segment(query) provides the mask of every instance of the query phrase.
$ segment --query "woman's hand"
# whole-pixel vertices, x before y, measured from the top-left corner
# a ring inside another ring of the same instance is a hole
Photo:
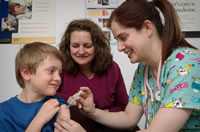
[[[78,107],[84,111],[84,112],[88,114],[92,114],[95,113],[95,108],[96,110],[94,102],[92,90],[91,92],[90,88],[86,87],[80,87],[81,92],[82,91],[80,95],[80,97],[78,101]]]
[[[58,123],[57,121],[55,124],[55,128],[54,132],[86,132],[86,130],[78,123],[72,120],[65,121],[63,120]]]
[[[68,107],[64,104],[62,105],[61,105],[57,116],[56,121],[69,121],[70,119],[70,112]]]
[[[67,102],[69,106],[77,106],[78,105],[78,101],[80,98],[80,94],[83,92],[80,90],[73,95],[68,98]]]
[[[76,122],[70,119],[70,112],[68,107],[64,104],[60,106],[60,110],[59,110],[57,118],[55,124],[54,123],[55,129],[54,127],[54,132],[86,132],[82,126]]]
[[[147,132],[147,130],[145,129],[141,129],[143,130],[139,130],[136,132]]]

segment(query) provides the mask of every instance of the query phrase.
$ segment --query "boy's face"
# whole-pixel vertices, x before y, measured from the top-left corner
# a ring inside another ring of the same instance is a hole
[[[36,72],[30,75],[30,79],[27,84],[26,86],[33,92],[33,94],[37,96],[43,98],[41,97],[47,96],[51,96],[56,94],[56,91],[59,87],[61,83],[61,79],[60,74],[62,70],[62,64],[60,60],[55,57],[51,56],[48,56],[44,61],[40,63],[36,70]]]

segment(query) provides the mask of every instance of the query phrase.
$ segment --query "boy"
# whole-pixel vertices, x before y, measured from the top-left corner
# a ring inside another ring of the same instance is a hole
[[[60,74],[62,70],[62,64],[63,60],[62,56],[58,50],[54,47],[50,45],[44,43],[38,42],[34,42],[24,46],[16,55],[15,64],[16,78],[18,83],[22,88],[22,92],[18,95],[9,99],[9,100],[0,103],[0,130],[8,132],[24,132],[24,131],[28,132],[32,131],[33,132],[40,132],[40,131],[44,132],[48,131],[49,132],[54,131],[55,114],[59,112],[57,118],[61,119],[64,118],[67,120],[70,119],[68,109],[63,105],[59,106],[64,102],[62,100],[54,96],[61,83],[61,79]],[[64,110],[65,114],[62,113]]]

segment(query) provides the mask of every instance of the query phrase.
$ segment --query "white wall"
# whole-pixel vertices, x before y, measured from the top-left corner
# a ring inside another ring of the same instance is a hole
[[[0,45],[0,62],[1,60],[0,69],[0,101],[1,101],[9,97],[10,96],[16,95],[20,90],[20,89],[17,83],[16,84],[15,76],[15,72],[14,59],[17,51],[20,47],[21,46],[13,45]]]

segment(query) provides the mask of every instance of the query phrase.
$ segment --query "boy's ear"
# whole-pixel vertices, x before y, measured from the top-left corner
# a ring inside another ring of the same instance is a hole
[[[20,73],[23,79],[26,80],[30,80],[32,74],[30,70],[29,69],[24,67],[25,68],[21,68],[20,71]]]
[[[149,20],[145,20],[143,24],[143,28],[147,33],[147,34],[149,37],[152,36],[153,32],[154,32],[155,28],[154,24]]]

